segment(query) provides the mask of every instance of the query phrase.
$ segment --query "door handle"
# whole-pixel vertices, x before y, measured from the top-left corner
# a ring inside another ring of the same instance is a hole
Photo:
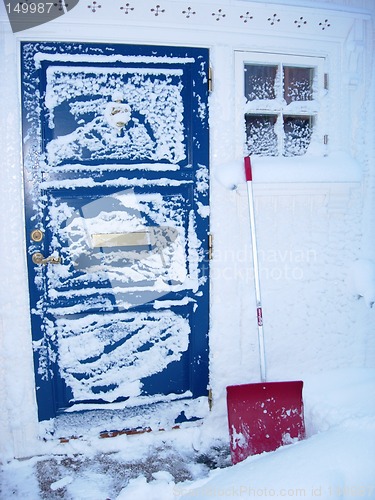
[[[53,264],[57,264],[61,263],[61,257],[57,255],[51,255],[45,258],[43,254],[39,252],[35,252],[32,256],[32,261],[34,264],[41,265]]]

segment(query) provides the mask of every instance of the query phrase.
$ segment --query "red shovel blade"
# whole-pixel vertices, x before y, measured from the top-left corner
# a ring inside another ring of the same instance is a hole
[[[305,431],[302,394],[303,381],[293,381],[291,382],[272,382],[227,386],[227,396],[228,418],[232,463],[236,464],[251,455],[272,451],[285,444],[290,444],[296,440],[302,440],[305,436]]]

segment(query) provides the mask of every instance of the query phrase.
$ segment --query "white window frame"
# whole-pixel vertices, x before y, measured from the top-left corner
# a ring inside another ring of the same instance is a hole
[[[282,53],[274,53],[243,51],[235,51],[235,83],[236,105],[236,156],[247,154],[246,139],[245,114],[249,113],[265,115],[275,115],[312,116],[314,121],[311,142],[305,154],[297,157],[301,159],[313,156],[325,156],[327,152],[327,125],[325,96],[328,92],[325,88],[325,80],[326,58],[319,56],[304,56]],[[260,100],[246,103],[244,74],[245,64],[268,65],[278,65],[314,68],[314,99],[304,106],[303,102],[280,106],[280,101]],[[265,156],[270,159],[283,157],[280,150],[278,156]]]

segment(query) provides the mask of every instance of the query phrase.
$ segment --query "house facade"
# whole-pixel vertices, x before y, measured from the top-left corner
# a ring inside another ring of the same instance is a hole
[[[85,424],[101,432],[166,428],[201,423],[220,434],[226,431],[226,386],[260,381],[257,311],[247,189],[243,168],[243,156],[251,156],[267,380],[301,379],[319,371],[372,366],[375,358],[374,320],[375,282],[374,4],[372,0],[298,1],[193,1],[167,0],[163,3],[81,0],[55,19],[14,33],[7,17],[7,5],[1,5],[1,146],[3,165],[1,188],[2,274],[0,322],[1,450],[4,455],[20,457],[43,452],[44,442],[85,434]]]

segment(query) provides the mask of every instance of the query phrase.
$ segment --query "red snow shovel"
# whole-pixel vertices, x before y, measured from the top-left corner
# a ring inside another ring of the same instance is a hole
[[[227,401],[231,456],[233,465],[252,455],[273,451],[279,447],[304,438],[305,434],[302,393],[303,381],[271,382],[266,382],[266,372],[265,349],[263,329],[263,317],[261,301],[259,271],[255,225],[254,204],[252,186],[252,174],[250,157],[245,157],[244,161],[248,195],[255,288],[260,362],[261,382],[227,387]]]

